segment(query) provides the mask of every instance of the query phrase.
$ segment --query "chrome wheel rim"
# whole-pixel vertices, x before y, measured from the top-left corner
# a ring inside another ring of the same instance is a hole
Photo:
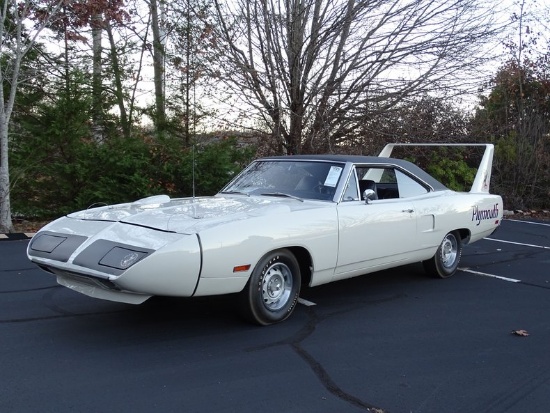
[[[441,257],[443,266],[447,268],[451,268],[455,263],[457,259],[458,253],[458,243],[456,237],[452,234],[448,234],[443,241],[441,245]]]
[[[262,283],[262,299],[265,307],[271,311],[277,311],[284,307],[287,303],[291,294],[293,277],[290,269],[286,264],[278,262],[272,265],[265,271]]]

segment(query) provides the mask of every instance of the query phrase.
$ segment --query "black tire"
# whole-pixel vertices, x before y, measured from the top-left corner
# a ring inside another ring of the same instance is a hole
[[[272,252],[263,257],[257,264],[245,288],[241,294],[241,307],[243,314],[248,320],[261,325],[267,325],[283,321],[291,315],[298,301],[301,283],[301,277],[299,265],[294,255],[286,249],[281,249]]]
[[[447,234],[438,248],[436,254],[430,259],[423,262],[425,270],[428,274],[437,278],[448,278],[455,274],[460,261],[462,250],[462,242],[459,234],[455,231]]]

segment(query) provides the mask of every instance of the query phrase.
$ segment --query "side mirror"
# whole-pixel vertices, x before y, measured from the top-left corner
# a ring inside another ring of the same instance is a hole
[[[363,193],[363,197],[365,201],[366,204],[369,204],[369,200],[370,201],[377,199],[377,197],[375,191],[371,189],[366,189]]]

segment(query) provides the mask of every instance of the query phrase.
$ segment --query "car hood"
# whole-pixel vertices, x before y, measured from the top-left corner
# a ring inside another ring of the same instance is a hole
[[[165,231],[190,234],[199,232],[210,227],[233,221],[262,216],[313,208],[326,207],[329,203],[321,201],[302,201],[295,199],[234,195],[236,196],[218,196],[176,199],[171,199],[167,196],[156,196],[130,203],[95,208],[69,214],[69,218],[98,221],[119,222],[143,226]]]

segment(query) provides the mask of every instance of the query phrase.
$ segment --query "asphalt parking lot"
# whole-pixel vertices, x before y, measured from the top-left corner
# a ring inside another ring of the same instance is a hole
[[[550,223],[506,220],[495,234],[464,249],[459,272],[451,279],[439,280],[426,277],[420,265],[412,265],[302,291],[302,304],[288,321],[268,327],[257,327],[243,322],[234,308],[232,297],[190,299],[154,298],[139,306],[95,300],[56,285],[54,278],[43,272],[25,258],[26,240],[0,241],[0,412],[276,412],[505,413],[547,413],[550,407]]]

